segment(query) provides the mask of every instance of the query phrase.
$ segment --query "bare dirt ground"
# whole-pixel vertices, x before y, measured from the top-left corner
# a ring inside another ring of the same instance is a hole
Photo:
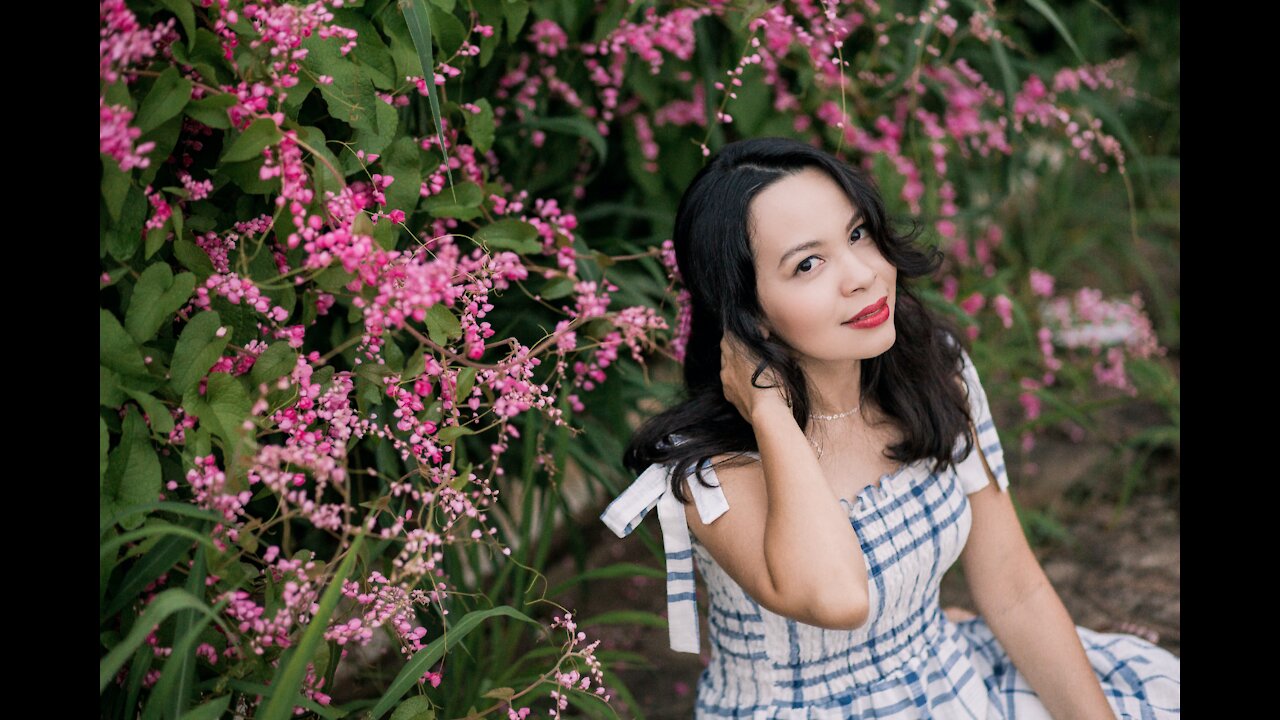
[[[1159,457],[1145,473],[1144,485],[1118,513],[1115,506],[1121,481],[1117,470],[1099,473],[1099,462],[1107,458],[1106,448],[1050,438],[1040,440],[1030,456],[1042,469],[1033,477],[1022,477],[1015,465],[1010,467],[1012,495],[1020,510],[1037,509],[1066,530],[1066,539],[1039,539],[1033,549],[1076,624],[1103,631],[1118,631],[1121,622],[1135,622],[1159,633],[1158,645],[1180,656],[1180,504],[1177,460]],[[652,660],[653,666],[616,662],[609,665],[633,694],[642,716],[651,720],[692,718],[697,679],[708,657],[670,651],[665,627],[593,625],[583,628],[590,639],[601,638],[601,649],[630,650]],[[628,580],[598,581],[585,593],[558,599],[583,619],[614,610],[645,610],[665,616],[665,584],[661,579],[633,578]],[[662,568],[659,557],[650,551],[635,533],[620,541],[600,523],[599,542],[588,566],[600,567],[624,560]],[[974,609],[957,566],[943,579],[941,598],[944,605]],[[1138,427],[1153,417],[1130,407],[1104,419],[1104,425]],[[705,601],[707,594],[698,575],[698,592],[704,649],[707,645]],[[613,702],[622,718],[638,717],[621,698]],[[573,570],[567,564],[550,572],[552,585]],[[645,520],[660,548],[661,539],[656,516]]]

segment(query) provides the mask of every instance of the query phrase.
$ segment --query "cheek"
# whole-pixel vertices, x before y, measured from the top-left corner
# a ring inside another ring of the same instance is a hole
[[[794,346],[803,345],[819,323],[813,295],[809,288],[794,287],[782,292],[771,298],[766,308],[770,321],[776,332]]]

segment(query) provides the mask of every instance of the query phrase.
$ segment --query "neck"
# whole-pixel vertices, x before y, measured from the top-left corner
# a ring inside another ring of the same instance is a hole
[[[806,367],[805,373],[811,392],[809,413],[813,415],[834,415],[844,413],[861,405],[861,390],[860,383],[861,361],[857,360],[851,365],[844,363],[836,365],[818,365]]]

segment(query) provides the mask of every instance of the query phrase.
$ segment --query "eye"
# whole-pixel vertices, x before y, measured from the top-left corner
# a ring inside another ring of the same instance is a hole
[[[870,236],[870,234],[865,223],[855,228],[851,234],[850,239],[855,242]]]
[[[809,256],[802,260],[797,266],[794,274],[796,275],[809,273],[816,267],[815,263],[821,259],[816,256]]]

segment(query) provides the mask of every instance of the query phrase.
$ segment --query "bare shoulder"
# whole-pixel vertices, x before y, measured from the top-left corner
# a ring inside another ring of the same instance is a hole
[[[718,483],[731,511],[725,513],[710,524],[704,524],[694,502],[687,503],[685,508],[690,528],[700,541],[710,549],[717,536],[723,534],[723,528],[739,524],[736,519],[754,514],[755,509],[759,509],[762,526],[767,502],[767,496],[762,465],[758,459],[747,455],[723,454],[711,458],[711,474],[704,471],[703,476],[711,485]],[[695,476],[691,475],[684,481],[688,484],[698,482]]]
[[[714,478],[704,471],[704,477],[713,484],[718,480],[729,509],[709,524],[704,524],[694,503],[687,503],[685,510],[690,530],[719,566],[755,600],[770,610],[779,611],[778,599],[771,582],[764,559],[763,546],[768,499],[762,465],[755,457],[730,454],[712,458]],[[685,482],[698,482],[691,475]]]

